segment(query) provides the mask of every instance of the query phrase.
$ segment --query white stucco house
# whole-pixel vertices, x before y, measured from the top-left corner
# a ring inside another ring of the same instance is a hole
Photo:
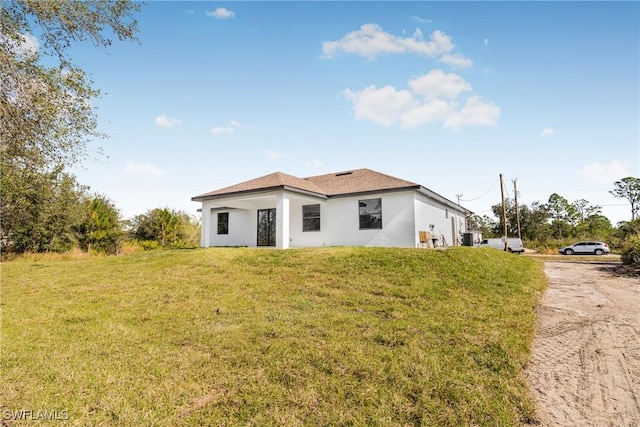
[[[458,245],[461,233],[467,230],[467,218],[472,212],[418,184],[367,169],[354,170],[302,178],[278,172],[193,197],[192,201],[201,202],[202,222],[201,246],[205,247],[216,246],[272,246],[284,249],[294,247],[355,246],[418,247],[425,246]]]

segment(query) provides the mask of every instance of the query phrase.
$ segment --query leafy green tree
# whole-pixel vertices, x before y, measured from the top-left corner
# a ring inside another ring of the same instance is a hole
[[[505,210],[507,225],[507,234],[512,237],[518,235],[518,229],[516,212],[514,200],[507,198],[505,200]],[[494,215],[498,220],[493,223],[493,229],[492,231],[494,236],[503,236],[504,232],[504,222],[502,204],[499,203],[492,206],[491,209]],[[519,212],[522,213],[525,205],[520,205],[518,208]],[[522,222],[523,218],[521,216],[521,229],[522,227]]]
[[[575,220],[575,209],[565,198],[554,192],[549,198],[544,208],[550,216],[552,230],[555,238],[561,239],[565,237],[570,237],[572,226]]]
[[[0,231],[0,241],[4,252],[19,253],[29,251],[36,252],[59,251],[69,250],[77,244],[76,229],[82,221],[82,205],[87,189],[76,182],[75,177],[63,172],[62,166],[46,173],[35,172],[29,169],[11,167],[5,164],[2,168],[2,203],[0,207],[0,216],[2,220]]]
[[[124,234],[120,214],[111,200],[103,195],[97,195],[85,203],[85,218],[79,229],[81,247],[89,251],[93,250],[110,254],[117,254],[123,240]]]
[[[145,213],[134,217],[129,224],[129,231],[132,238],[141,241],[153,241],[163,247],[170,246],[195,246],[199,244],[200,232],[200,225],[195,218],[182,211],[165,208],[156,208]]]
[[[588,216],[581,225],[587,233],[582,234],[584,238],[598,239],[608,241],[614,232],[614,229],[609,219],[600,213],[596,213]]]
[[[487,215],[480,216],[480,215],[475,214],[468,218],[468,222],[469,228],[474,230],[478,230],[482,233],[483,237],[489,237],[494,236],[494,232],[497,227],[496,221]]]
[[[574,213],[573,217],[578,223],[582,222],[586,220],[591,216],[596,215],[601,215],[602,210],[601,206],[595,205],[590,205],[588,201],[584,199],[580,199],[575,201],[571,204]]]
[[[505,201],[505,208],[507,219],[507,231],[510,236],[518,236],[518,217],[519,215],[520,223],[520,231],[521,237],[525,240],[534,240],[549,236],[548,215],[538,202],[532,203],[531,207],[525,204],[518,204],[518,216],[516,215],[515,203],[508,197]],[[501,236],[504,232],[504,227],[502,217],[502,206],[500,203],[492,206],[492,211],[499,220],[494,222],[493,233],[494,236]]]
[[[25,0],[4,0],[0,5],[0,173],[2,177],[2,192],[0,202],[0,241],[3,251],[48,250],[64,250],[74,243],[73,231],[83,210],[71,211],[80,203],[81,195],[74,177],[64,172],[64,168],[85,158],[87,154],[86,145],[90,139],[104,136],[97,131],[97,123],[92,99],[100,95],[87,74],[72,62],[68,49],[73,42],[86,40],[101,48],[111,44],[111,38],[134,39],[137,28],[133,14],[140,10],[140,5],[127,0],[49,1]],[[64,198],[69,199],[67,204],[57,203]],[[47,58],[46,64],[41,60]]]
[[[529,241],[545,241],[551,238],[552,234],[552,230],[549,221],[549,214],[546,210],[544,205],[537,201],[531,203],[531,206],[523,205],[519,207],[520,213],[520,219],[523,239]]]
[[[4,0],[0,7],[0,74],[2,78],[0,90],[0,137],[3,161],[14,161],[25,167],[42,168],[77,162],[86,155],[86,144],[91,138],[103,136],[96,131],[96,116],[91,100],[101,93],[92,86],[90,78],[81,68],[73,64],[68,49],[73,42],[88,40],[98,47],[106,47],[112,43],[111,36],[115,36],[122,40],[134,38],[138,26],[132,15],[140,9],[140,4],[125,0],[55,1],[21,0]],[[48,66],[40,61],[43,56],[47,57]]]
[[[619,222],[614,230],[613,234],[613,238],[611,239],[612,247],[621,248],[625,247],[630,240],[635,240],[640,239],[640,218],[630,221],[623,221]]]
[[[631,206],[631,221],[635,220],[640,208],[640,178],[634,177],[626,177],[614,183],[614,190],[610,191],[613,196],[619,198],[624,198],[628,200]]]
[[[617,225],[616,234],[619,238],[624,239],[631,236],[640,236],[640,219],[636,219],[631,221],[622,221]]]

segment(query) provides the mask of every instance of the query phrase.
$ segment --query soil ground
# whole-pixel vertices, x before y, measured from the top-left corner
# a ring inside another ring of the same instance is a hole
[[[579,262],[545,262],[545,272],[549,280],[549,286],[536,309],[537,321],[531,361],[525,373],[538,407],[537,417],[541,426],[640,426],[640,278],[617,275],[615,265],[603,263]]]

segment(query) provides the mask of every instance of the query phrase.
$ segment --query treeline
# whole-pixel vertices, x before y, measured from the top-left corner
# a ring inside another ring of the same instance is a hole
[[[49,171],[17,166],[11,162],[5,162],[0,167],[2,175],[2,202],[0,206],[0,242],[3,255],[31,252],[64,252],[76,248],[89,252],[117,254],[125,243],[134,243],[146,249],[168,247],[199,247],[200,225],[197,218],[182,211],[165,208],[156,208],[125,221],[114,203],[105,195],[90,193],[88,188],[77,183],[76,179],[61,167]]]
[[[520,225],[520,235],[527,246],[533,248],[554,247],[561,243],[584,239],[605,241],[615,248],[621,248],[629,238],[640,235],[640,219],[635,219],[637,211],[632,203],[632,221],[623,221],[613,226],[608,218],[602,214],[602,208],[583,199],[571,202],[554,192],[546,203],[534,202],[529,205],[525,204],[518,204],[517,214],[515,204],[512,199],[506,199],[505,203],[507,232],[509,236],[518,236],[518,221]],[[469,220],[470,227],[481,231],[484,237],[501,237],[504,232],[504,222],[502,212],[502,204],[496,204],[491,207],[494,216],[484,215],[473,215]],[[637,177],[626,181],[619,181],[614,184],[616,189],[612,193],[630,182],[636,184]]]

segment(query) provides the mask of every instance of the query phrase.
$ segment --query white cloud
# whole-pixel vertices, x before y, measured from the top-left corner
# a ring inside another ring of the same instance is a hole
[[[559,131],[555,129],[551,128],[544,128],[541,132],[539,136],[541,137],[539,138],[543,138],[559,134]]]
[[[167,115],[163,113],[154,119],[154,123],[158,126],[168,128],[181,125],[182,121],[180,119],[176,118],[171,118],[167,116]]]
[[[489,42],[489,40],[490,39],[486,38],[484,40],[484,45],[487,46]]]
[[[372,84],[361,91],[355,92],[349,89],[345,89],[342,93],[348,100],[352,102],[355,118],[373,121],[387,127],[397,123],[405,112],[418,105],[411,92],[407,90],[397,90],[392,86],[388,86],[378,89]]]
[[[235,13],[225,8],[219,7],[221,8],[218,8],[214,11],[206,11],[206,16],[213,17],[217,19],[223,20],[233,18],[235,17]]]
[[[241,123],[237,121],[233,120],[231,121],[230,121],[228,126],[221,126],[215,127],[211,129],[211,133],[219,135],[222,134],[229,134],[233,133],[238,129],[241,127]]]
[[[452,54],[445,54],[437,61],[451,66],[461,68],[467,68],[472,67],[473,61],[469,59],[458,53]]]
[[[446,73],[439,69],[435,69],[424,75],[410,80],[408,84],[413,93],[422,96],[427,99],[432,99],[445,98],[454,99],[463,92],[472,90],[471,85],[460,76],[452,73]]]
[[[143,175],[158,176],[165,175],[165,172],[161,170],[156,166],[151,164],[139,163],[131,161],[128,161],[125,166],[124,171],[129,174],[134,175]]]
[[[448,35],[438,29],[431,34],[429,41],[425,41],[421,31],[417,28],[412,37],[400,37],[392,35],[386,32],[377,24],[363,24],[360,29],[347,34],[339,40],[322,42],[322,53],[324,58],[333,58],[338,52],[357,54],[367,58],[372,59],[379,55],[394,53],[413,53],[433,57],[451,53],[455,46]]]
[[[444,128],[449,128],[457,130],[461,127],[470,125],[483,126],[496,126],[501,112],[500,108],[490,102],[485,101],[481,98],[477,96],[472,96],[467,99],[464,107],[459,111],[447,118],[444,124]]]
[[[619,159],[615,159],[606,164],[599,163],[595,162],[585,166],[581,169],[577,171],[577,175],[588,180],[597,182],[610,183],[630,175],[626,166]]]
[[[286,154],[275,151],[267,149],[265,150],[263,150],[263,152],[268,159],[273,160],[277,160],[282,158],[286,156],[284,155]]]
[[[454,106],[450,102],[441,99],[437,99],[415,107],[405,112],[400,119],[402,125],[410,127],[418,126],[424,124],[429,124],[433,123],[444,122],[455,113]]]
[[[465,126],[495,126],[502,110],[496,105],[477,96],[471,96],[466,99],[462,108],[457,99],[462,93],[472,91],[471,85],[458,75],[450,73],[445,73],[441,70],[433,70],[427,74],[413,79],[408,82],[409,89],[403,89],[399,90],[389,85],[381,88],[371,85],[360,91],[355,91],[348,89],[342,90],[342,95],[351,102],[355,119],[368,120],[388,127],[396,125],[411,127],[427,124],[441,123],[443,128],[457,130]]]

